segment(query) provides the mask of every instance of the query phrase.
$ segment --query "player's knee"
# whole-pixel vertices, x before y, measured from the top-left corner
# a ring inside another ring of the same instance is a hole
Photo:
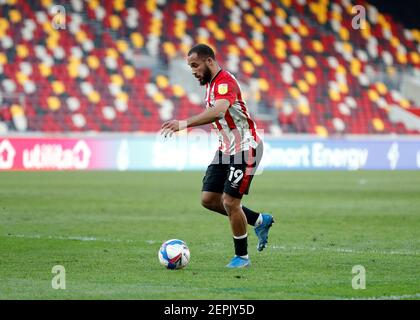
[[[210,210],[213,210],[215,207],[215,199],[213,197],[205,196],[207,195],[202,195],[201,200],[201,205],[206,208]]]
[[[228,195],[223,195],[222,199],[222,203],[226,211],[229,212],[235,209],[240,206],[240,202],[236,199]]]

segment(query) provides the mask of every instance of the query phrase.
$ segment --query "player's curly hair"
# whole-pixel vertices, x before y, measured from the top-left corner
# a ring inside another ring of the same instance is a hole
[[[189,56],[194,53],[198,54],[196,55],[202,58],[207,58],[209,57],[215,60],[215,54],[212,48],[205,44],[198,44],[194,46],[189,50],[188,55]]]

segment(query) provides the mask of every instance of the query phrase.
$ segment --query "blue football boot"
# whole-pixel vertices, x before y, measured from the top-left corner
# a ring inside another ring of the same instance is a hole
[[[250,260],[249,258],[247,259],[235,255],[232,259],[228,265],[225,266],[228,268],[241,268],[248,267],[250,264]]]
[[[258,242],[257,249],[258,251],[262,251],[265,248],[268,241],[268,233],[270,228],[274,222],[273,216],[269,214],[263,212],[262,217],[263,221],[260,225],[254,228],[256,234],[258,238]]]

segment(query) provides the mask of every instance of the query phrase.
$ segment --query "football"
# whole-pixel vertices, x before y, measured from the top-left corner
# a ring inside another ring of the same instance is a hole
[[[163,243],[159,250],[158,255],[159,261],[162,265],[168,269],[180,269],[186,267],[189,262],[190,258],[190,251],[188,247],[184,241],[177,239],[172,239]]]

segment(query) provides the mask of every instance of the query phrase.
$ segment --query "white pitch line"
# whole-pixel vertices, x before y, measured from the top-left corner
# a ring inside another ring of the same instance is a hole
[[[346,248],[338,248],[316,247],[290,246],[291,247],[273,245],[270,247],[274,250],[295,251],[324,251],[340,253],[372,254],[395,255],[413,255],[415,256],[420,255],[420,252],[414,251],[400,251],[392,250],[388,251],[380,250],[357,250]],[[120,239],[111,239],[99,238],[88,236],[62,236],[42,235],[36,234],[32,235],[18,234],[9,234],[1,236],[6,237],[25,238],[32,239],[41,239],[64,240],[91,241],[109,242],[120,243],[133,243],[137,241],[128,239],[124,240]],[[146,240],[145,242],[148,244],[153,244],[158,242],[153,240]]]
[[[131,240],[111,239],[106,239],[93,237],[85,236],[62,236],[42,235],[35,234],[35,235],[13,234],[9,234],[7,235],[1,235],[4,237],[26,238],[31,239],[42,239],[63,240],[69,240],[86,241],[90,241],[111,242],[128,243],[132,243],[135,241]]]
[[[372,254],[395,255],[420,255],[420,252],[414,251],[402,251],[392,250],[388,251],[380,250],[357,250],[346,248],[338,248],[316,247],[305,247],[293,246],[289,247],[285,246],[278,246],[274,245],[270,247],[275,250],[294,251],[325,251],[341,253],[347,253],[368,254]]]
[[[364,297],[358,298],[351,298],[349,299],[356,300],[396,300],[407,299],[420,298],[420,293],[416,293],[417,294],[394,295],[388,296],[369,297],[362,298]]]

